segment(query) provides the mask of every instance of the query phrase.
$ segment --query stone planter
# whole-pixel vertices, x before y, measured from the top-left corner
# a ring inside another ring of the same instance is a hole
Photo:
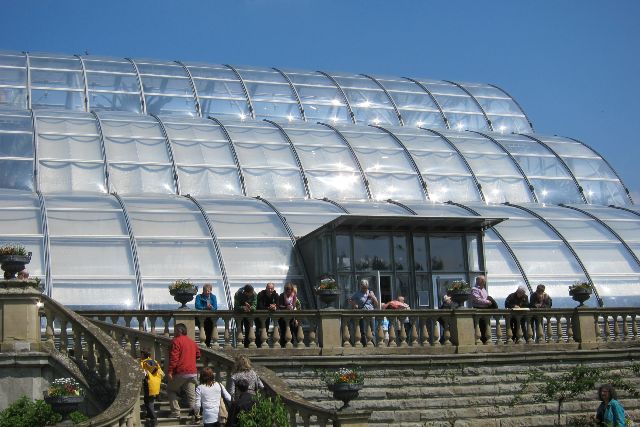
[[[333,392],[333,396],[336,400],[340,400],[343,402],[343,406],[339,409],[340,411],[344,409],[349,407],[349,402],[354,399],[358,397],[360,391],[363,387],[363,383],[336,383],[334,384],[329,384],[328,389]]]
[[[573,300],[579,303],[578,307],[580,307],[584,306],[584,302],[588,300],[590,298],[591,294],[591,289],[586,289],[580,288],[578,289],[570,290],[569,293]]]
[[[193,300],[197,292],[195,288],[191,290],[170,290],[170,294],[174,297],[174,300],[182,304],[179,308],[183,310],[188,308],[185,304]]]
[[[30,263],[32,254],[30,251],[27,255],[0,255],[0,262],[2,270],[6,272],[10,277],[5,277],[8,279],[12,279],[16,278],[16,274],[24,269],[26,264]]]
[[[469,298],[471,294],[471,290],[462,290],[458,291],[451,291],[449,292],[451,299],[454,303],[458,304],[459,308],[464,308],[464,304]]]
[[[84,402],[85,397],[81,395],[77,396],[49,396],[45,390],[44,395],[44,400],[47,404],[51,405],[54,411],[62,415],[62,423],[68,419],[68,415],[73,412],[77,410],[80,404]]]
[[[331,308],[335,308],[335,304],[340,296],[340,291],[337,289],[316,289],[316,294],[321,303],[324,304],[324,309]]]

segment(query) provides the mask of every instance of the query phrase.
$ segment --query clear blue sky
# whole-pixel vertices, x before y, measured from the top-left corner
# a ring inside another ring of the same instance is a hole
[[[0,20],[0,49],[68,53],[85,53],[122,57],[192,60],[213,63],[283,67],[432,78],[497,84],[512,94],[524,108],[538,132],[578,138],[595,148],[614,166],[633,193],[636,204],[640,201],[640,113],[640,0],[597,1],[593,0],[490,1],[322,0],[173,0],[48,1],[16,0],[3,2]]]

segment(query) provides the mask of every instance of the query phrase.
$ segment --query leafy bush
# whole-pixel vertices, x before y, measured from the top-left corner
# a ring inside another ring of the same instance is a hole
[[[289,415],[287,410],[280,397],[270,397],[260,391],[254,398],[255,404],[250,411],[241,412],[238,417],[239,427],[289,427]]]
[[[23,396],[8,407],[4,411],[0,412],[0,427],[43,427],[49,425],[53,425],[62,420],[62,416],[54,412],[51,406],[46,403],[42,400],[37,400],[33,401],[25,396]]]
[[[74,411],[69,414],[69,419],[75,424],[79,424],[89,419],[89,417],[79,411]]]

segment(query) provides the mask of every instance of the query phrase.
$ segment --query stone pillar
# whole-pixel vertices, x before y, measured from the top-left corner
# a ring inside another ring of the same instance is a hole
[[[186,325],[187,329],[187,335],[195,341],[195,316],[198,314],[191,310],[187,311],[186,309],[182,311],[175,311],[174,316],[175,324],[182,323]]]
[[[580,344],[580,349],[593,349],[598,348],[596,330],[596,319],[598,315],[597,310],[586,308],[576,308],[572,317],[573,339]]]
[[[457,309],[452,311],[453,314],[450,319],[450,326],[451,342],[458,347],[458,353],[472,352],[477,350],[475,342],[475,331],[473,315],[477,312],[475,309]]]
[[[40,329],[39,303],[41,294],[37,288],[33,287],[30,281],[21,281],[15,280],[5,280],[0,282],[0,352],[40,351],[41,336]]]
[[[324,352],[328,352],[330,354],[334,353],[338,349],[342,350],[342,330],[340,320],[340,315],[338,311],[330,310],[322,310],[320,318],[319,338],[319,342]]]
[[[333,425],[335,427],[368,427],[368,422],[371,416],[371,411],[366,411],[346,409],[347,410],[336,412],[337,416]]]

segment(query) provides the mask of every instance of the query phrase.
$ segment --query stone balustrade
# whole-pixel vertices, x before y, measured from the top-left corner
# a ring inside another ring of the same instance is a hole
[[[187,324],[193,338],[204,342],[204,332],[195,327],[195,318],[202,325],[206,317],[211,317],[214,322],[213,336],[219,338],[211,343],[214,348],[234,349],[260,354],[270,351],[294,350],[310,354],[401,353],[405,352],[442,353],[520,351],[523,346],[536,346],[540,349],[590,349],[615,345],[640,345],[638,330],[640,308],[580,308],[576,309],[495,310],[460,309],[456,310],[417,310],[399,311],[381,310],[365,311],[343,310],[304,310],[292,312],[266,312],[239,313],[231,311],[218,311],[209,313],[193,310],[159,311],[154,310],[134,311],[78,311],[85,316],[159,335],[169,336],[173,324],[180,322]]]

